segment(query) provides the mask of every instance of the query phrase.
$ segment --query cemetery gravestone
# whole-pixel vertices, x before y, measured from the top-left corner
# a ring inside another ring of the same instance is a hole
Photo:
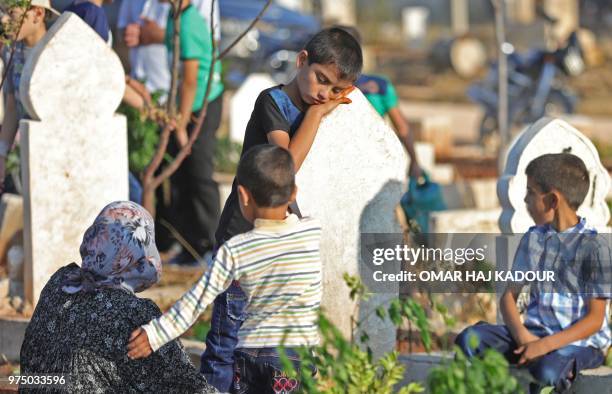
[[[31,55],[25,65],[21,82],[21,98],[32,120],[21,121],[19,130],[21,135],[21,161],[24,191],[25,297],[34,304],[47,281],[57,269],[71,262],[80,262],[79,247],[85,230],[104,206],[113,201],[128,199],[128,172],[126,118],[114,113],[122,98],[125,87],[124,72],[118,56],[79,17],[71,13],[63,13],[38,45],[32,49]]]
[[[257,98],[260,92],[277,84],[273,80],[268,74],[251,74],[234,94],[231,100],[230,109],[230,139],[235,142],[243,144],[245,131]]]
[[[398,296],[399,288],[390,288],[388,294],[376,294],[366,302],[362,302],[356,314],[355,304],[350,300],[348,288],[343,279],[344,272],[358,277],[365,264],[360,259],[360,242],[363,233],[402,233],[394,213],[405,188],[405,181],[408,162],[407,156],[398,138],[375,111],[360,91],[356,90],[349,95],[353,102],[348,105],[341,105],[322,121],[312,147],[297,176],[298,195],[297,200],[303,214],[318,218],[322,225],[321,255],[323,262],[323,307],[326,314],[340,329],[347,338],[352,338],[352,315],[357,319],[369,315],[361,326],[370,336],[370,343],[375,355],[395,349],[396,331],[390,320],[380,321],[373,311],[376,306],[386,303]]]
[[[605,200],[610,188],[610,175],[601,163],[598,153],[591,141],[568,123],[559,119],[543,118],[526,129],[515,139],[508,151],[504,171],[498,182],[498,195],[502,209],[499,224],[502,233],[509,234],[523,233],[534,224],[528,213],[524,202],[527,180],[525,169],[532,160],[544,154],[568,152],[581,158],[589,172],[591,185],[585,200],[578,210],[579,215],[588,219],[590,224],[597,228],[604,229],[610,219],[610,212]]]

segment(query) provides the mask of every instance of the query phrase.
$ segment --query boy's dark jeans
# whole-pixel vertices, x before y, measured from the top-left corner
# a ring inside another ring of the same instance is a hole
[[[301,392],[300,387],[300,381],[295,378],[291,378],[287,377],[283,370],[280,360],[280,356],[275,348],[237,348],[234,354],[235,360],[233,382],[231,392],[237,394],[288,394]],[[300,359],[294,349],[286,348],[285,353],[287,357],[293,364],[296,371],[300,369]]]
[[[554,386],[557,393],[564,393],[568,391],[573,380],[581,370],[596,368],[603,364],[604,358],[602,351],[595,348],[569,345],[548,354],[530,363],[526,367],[532,375],[541,384],[535,383],[530,384],[530,393],[538,393],[544,386]],[[480,355],[488,348],[494,349],[501,353],[510,363],[517,363],[520,355],[513,354],[517,346],[506,325],[494,325],[480,322],[475,325],[467,328],[458,335],[455,342],[468,357]],[[478,346],[474,349],[469,346],[471,336],[475,336],[478,340]],[[546,335],[531,330],[535,335],[544,336]]]
[[[211,326],[206,339],[206,349],[201,358],[201,371],[210,384],[222,392],[229,392],[232,385],[234,373],[234,351],[238,342],[238,331],[244,320],[247,297],[241,289],[238,282],[234,281],[227,290],[216,298],[213,304],[213,309],[211,321]]]

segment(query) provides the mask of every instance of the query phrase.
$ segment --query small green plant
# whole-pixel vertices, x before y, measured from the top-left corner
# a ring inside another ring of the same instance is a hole
[[[242,145],[231,140],[228,134],[217,138],[214,161],[216,171],[224,173],[233,174],[236,172],[242,148]]]
[[[9,151],[6,161],[6,174],[15,174],[20,175],[20,147],[18,143]]]
[[[334,394],[346,393],[351,394],[364,394],[368,393],[389,394],[396,392],[403,394],[419,393],[425,390],[419,383],[411,383],[396,391],[395,386],[403,379],[405,367],[398,359],[399,354],[395,351],[386,354],[374,361],[368,342],[370,338],[367,332],[361,330],[360,344],[346,339],[338,329],[321,313],[318,321],[321,343],[313,349],[296,349],[302,361],[300,370],[296,371],[292,364],[281,349],[281,358],[285,370],[290,376],[297,377],[302,383],[304,392]],[[411,299],[401,300],[395,299],[387,307],[381,306],[374,310],[379,319],[389,318],[394,324],[399,325],[406,319],[419,327],[423,344],[428,350],[432,344],[429,324],[423,307]],[[351,300],[366,300],[369,296],[366,288],[358,278],[345,274],[344,279],[350,290]],[[317,378],[313,377],[310,372],[315,368],[318,372]],[[360,328],[360,322],[354,322],[354,329]]]
[[[139,110],[122,103],[118,110],[118,112],[126,116],[128,128],[128,152],[129,168],[133,173],[138,174],[142,172],[147,167],[156,151],[159,140],[160,127],[156,122],[148,118]],[[154,102],[156,97],[153,97]]]
[[[193,332],[193,337],[197,340],[201,341],[205,341],[206,340],[206,336],[211,327],[210,322],[211,321],[200,321],[194,325],[192,330]]]
[[[428,390],[433,394],[459,393],[466,394],[484,394],[489,393],[506,394],[523,393],[518,381],[509,373],[509,364],[502,354],[488,348],[481,357],[467,358],[459,348],[455,346],[455,359],[433,369],[428,376]],[[469,340],[477,341],[477,337],[473,337]],[[471,343],[475,348],[478,343]]]
[[[14,42],[14,37],[18,34],[16,34],[20,29],[20,27],[23,22],[23,16],[21,20],[15,20],[12,18],[5,18],[2,22],[2,33],[0,36],[0,41],[3,45],[8,46],[12,45]],[[31,0],[0,0],[0,8],[4,13],[8,13],[14,8],[19,8],[28,9],[31,4]]]

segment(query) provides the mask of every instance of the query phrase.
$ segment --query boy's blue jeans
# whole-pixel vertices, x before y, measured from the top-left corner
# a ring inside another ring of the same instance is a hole
[[[241,289],[237,281],[234,281],[227,290],[216,298],[213,304],[213,309],[211,321],[211,326],[206,339],[206,348],[201,359],[201,371],[210,384],[222,392],[229,392],[232,385],[234,370],[234,351],[238,342],[238,331],[244,320],[247,297]]]
[[[600,367],[604,360],[603,351],[592,347],[574,346],[570,345],[549,353],[533,362],[529,363],[526,367],[532,375],[540,384],[530,384],[530,393],[537,393],[544,386],[554,386],[557,393],[567,392],[573,380],[581,370]],[[486,348],[491,348],[497,350],[511,363],[517,363],[520,355],[514,354],[514,350],[518,347],[506,325],[494,325],[480,322],[475,325],[467,328],[458,335],[455,342],[468,357],[472,357],[482,354]],[[469,344],[471,335],[478,338],[478,345],[474,350]],[[532,331],[535,335],[544,336],[536,332]]]

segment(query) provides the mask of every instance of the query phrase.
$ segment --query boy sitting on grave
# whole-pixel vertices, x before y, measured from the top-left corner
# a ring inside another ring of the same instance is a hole
[[[589,173],[581,159],[568,153],[544,155],[533,160],[526,168],[527,186],[525,201],[529,213],[536,223],[521,239],[512,268],[514,272],[553,270],[555,277],[554,283],[511,283],[499,302],[505,325],[479,323],[464,330],[457,338],[456,343],[468,357],[481,355],[485,349],[492,348],[503,354],[510,362],[526,367],[538,382],[530,385],[531,393],[538,392],[544,386],[553,386],[559,392],[565,392],[580,370],[599,367],[604,362],[604,353],[611,341],[607,313],[611,296],[610,273],[611,256],[608,244],[576,212],[590,189]],[[519,294],[524,285],[529,285],[530,299],[523,323],[516,304]],[[545,223],[552,214],[552,221]]]
[[[235,236],[221,246],[211,267],[200,279],[167,313],[132,333],[128,348],[131,359],[147,356],[186,331],[211,302],[237,279],[247,295],[246,319],[238,332],[235,370],[234,391],[252,393],[271,392],[274,384],[285,378],[276,348],[283,345],[289,358],[299,368],[299,359],[293,348],[316,345],[319,341],[316,321],[321,299],[321,262],[319,253],[321,230],[319,223],[313,219],[300,219],[294,214],[288,214],[288,206],[296,197],[294,160],[288,150],[272,145],[258,145],[246,152],[239,163],[237,177],[240,209],[246,221],[255,225],[252,230]],[[299,382],[293,381],[289,392],[299,392]]]

